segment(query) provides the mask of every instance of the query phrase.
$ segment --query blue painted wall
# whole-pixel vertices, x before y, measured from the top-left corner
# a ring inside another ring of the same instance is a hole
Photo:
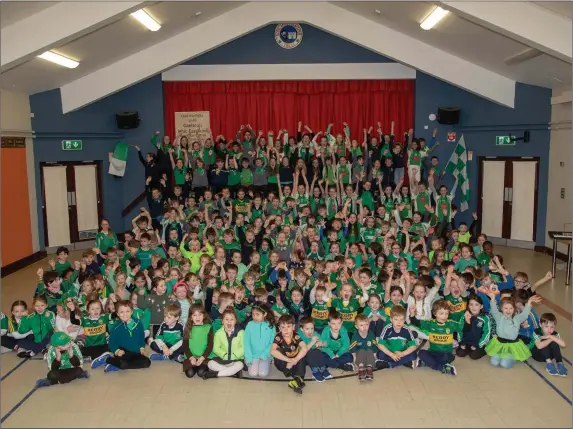
[[[118,140],[122,140],[141,147],[143,153],[153,150],[149,140],[152,134],[164,128],[163,111],[163,94],[161,76],[159,75],[131,87],[79,110],[62,115],[60,89],[36,94],[30,97],[31,110],[34,114],[32,121],[32,127],[36,135],[34,142],[34,152],[36,167],[36,184],[38,204],[40,246],[43,247],[44,235],[39,167],[40,162],[95,160],[103,160],[102,176],[104,215],[109,219],[114,230],[123,231],[129,227],[129,217],[122,219],[121,212],[129,203],[143,191],[144,169],[138,159],[136,150],[131,148],[125,176],[118,178],[107,173],[109,167],[108,154],[113,151]],[[116,125],[115,113],[123,111],[139,111],[141,121],[139,128],[132,130],[119,130]],[[62,139],[81,139],[83,143],[83,151],[63,151],[61,143]]]
[[[30,96],[31,109],[35,116],[32,123],[36,136],[34,147],[36,166],[40,162],[78,160],[103,160],[104,215],[109,218],[115,230],[120,231],[130,228],[130,219],[135,213],[122,219],[121,212],[143,189],[144,172],[134,150],[130,155],[126,175],[120,179],[108,175],[108,153],[112,151],[118,138],[141,147],[144,153],[151,148],[149,141],[151,134],[157,130],[164,131],[162,77],[156,76],[75,112],[62,115],[59,89]],[[429,123],[428,114],[437,112],[437,106],[459,106],[462,110],[461,123],[455,127],[438,126],[441,145],[435,153],[445,164],[454,147],[445,140],[446,132],[454,130],[465,134],[468,150],[474,151],[474,159],[469,167],[472,190],[477,193],[477,156],[541,156],[537,244],[543,244],[547,192],[549,132],[537,124],[550,122],[550,90],[518,84],[515,110],[502,107],[422,73],[418,73],[416,83],[415,108],[416,136],[429,138],[436,123]],[[280,48],[274,40],[274,25],[270,25],[191,60],[187,64],[299,63],[390,62],[387,58],[308,25],[303,26],[304,37],[301,45],[291,50]],[[115,112],[137,110],[142,118],[141,126],[136,130],[120,131],[115,126]],[[533,130],[529,144],[518,143],[515,147],[495,147],[495,135],[520,134],[525,128]],[[61,139],[82,138],[85,147],[82,152],[61,151]],[[37,174],[38,206],[39,219],[42,219],[39,173]],[[474,192],[471,209],[461,218],[467,220],[476,206],[477,197]],[[40,241],[43,246],[43,225],[40,225]]]
[[[276,24],[271,24],[184,63],[190,65],[239,64],[297,64],[320,63],[386,63],[395,61],[328,33],[310,25],[302,24],[303,36],[301,44],[293,49],[283,49],[276,43],[274,35]]]
[[[463,133],[467,150],[473,152],[473,160],[468,163],[471,197],[470,210],[460,215],[459,220],[471,223],[471,213],[477,209],[478,157],[482,156],[531,157],[540,157],[537,224],[536,240],[538,245],[544,245],[545,233],[548,178],[550,133],[547,129],[551,114],[551,90],[544,88],[523,84],[517,84],[514,110],[491,102],[418,71],[416,81],[415,104],[415,135],[429,139],[434,128],[438,128],[437,140],[441,143],[434,153],[445,167],[455,145],[447,142],[447,132],[456,131],[458,139]],[[461,107],[460,123],[454,126],[442,125],[428,120],[430,113],[436,113],[439,106]],[[495,146],[495,136],[511,135],[522,137],[525,130],[531,130],[531,139],[530,143],[516,142],[516,146]],[[450,188],[453,184],[453,179],[448,175],[445,182]],[[426,131],[423,126],[429,126]]]

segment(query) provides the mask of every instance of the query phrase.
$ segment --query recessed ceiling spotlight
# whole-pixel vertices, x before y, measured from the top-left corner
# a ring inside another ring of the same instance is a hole
[[[199,11],[195,13],[195,16],[199,16],[203,13]]]
[[[381,11],[377,9],[373,11],[377,14],[381,14]]]

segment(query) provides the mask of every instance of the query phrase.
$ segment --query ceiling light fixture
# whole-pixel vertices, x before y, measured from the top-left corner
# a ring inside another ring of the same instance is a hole
[[[199,16],[203,13],[199,11],[194,14],[197,16]]]
[[[151,31],[158,31],[162,26],[156,21],[145,11],[145,10],[141,9],[137,11],[130,14],[143,25]]]
[[[377,14],[381,14],[381,11],[377,9],[373,11]]]
[[[47,51],[37,57],[51,62],[67,68],[73,69],[79,66],[79,62],[76,61],[56,53],[51,51]]]
[[[430,30],[447,15],[450,13],[446,10],[438,6],[424,19],[420,25],[421,28],[425,30]]]

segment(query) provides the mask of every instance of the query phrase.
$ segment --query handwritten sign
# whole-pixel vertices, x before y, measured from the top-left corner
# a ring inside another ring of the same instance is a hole
[[[209,135],[208,131],[210,127],[210,111],[199,111],[197,112],[175,112],[175,128],[176,134],[181,134],[187,136],[189,143],[196,141],[201,141],[210,136]]]

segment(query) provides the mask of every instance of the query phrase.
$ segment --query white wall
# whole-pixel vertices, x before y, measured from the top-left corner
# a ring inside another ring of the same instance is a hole
[[[34,253],[40,250],[39,246],[37,204],[35,185],[34,153],[33,148],[33,133],[31,124],[29,94],[0,89],[0,126],[2,136],[22,137],[26,137],[26,153],[29,201],[32,239],[32,246]]]
[[[573,148],[571,128],[572,108],[571,97],[566,103],[553,104],[552,108],[549,163],[549,173],[546,230],[573,231],[572,218],[573,191],[572,180],[572,164]],[[567,91],[559,90],[553,90],[553,99],[561,96]],[[545,243],[547,247],[552,248],[554,242],[546,235]],[[565,253],[567,249],[565,245],[559,245],[558,250]],[[565,198],[561,198],[561,188],[565,188]],[[568,98],[562,97],[562,101]]]

